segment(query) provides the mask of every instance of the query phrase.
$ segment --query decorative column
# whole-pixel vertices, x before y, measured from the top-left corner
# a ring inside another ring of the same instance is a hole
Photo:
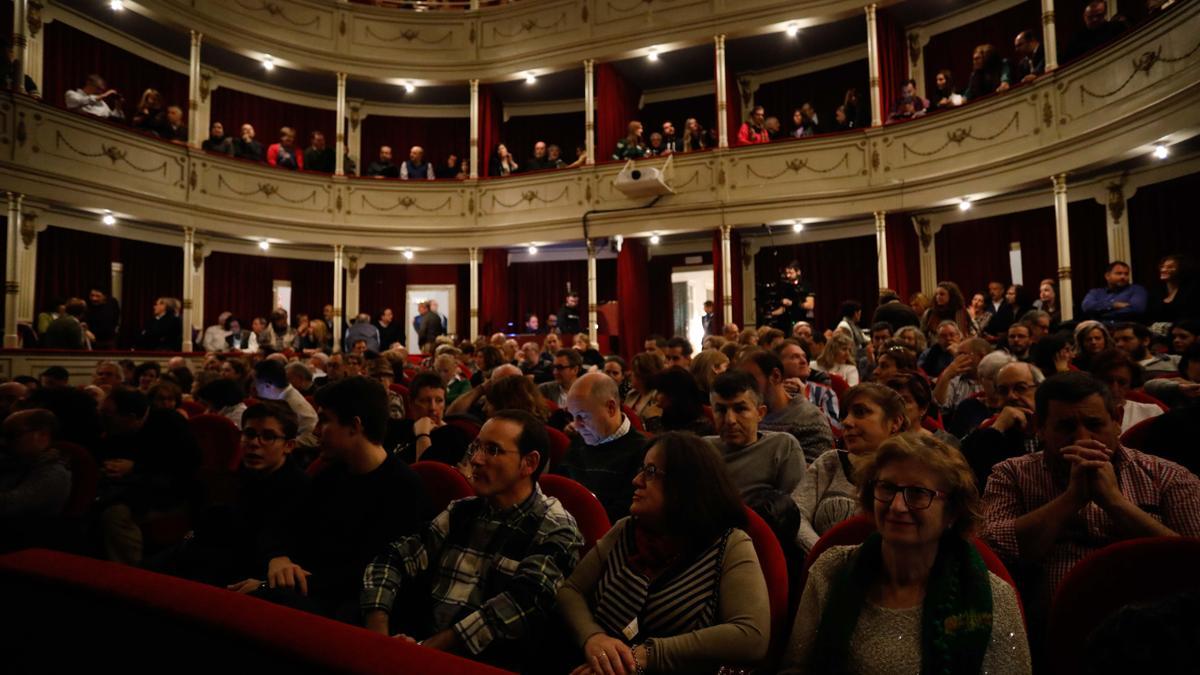
[[[1058,68],[1056,39],[1054,0],[1041,0],[1042,14],[1042,32],[1041,41],[1044,53],[1045,63],[1045,71],[1049,72]],[[1115,1],[1110,4],[1115,6]]]
[[[344,158],[346,154],[346,82],[347,74],[343,72],[337,72],[337,81],[336,119],[335,160],[335,175],[341,176],[345,174],[344,169]]]
[[[729,105],[726,78],[725,53],[725,34],[715,35],[715,55],[717,87],[717,114],[718,148],[730,148],[727,110]]]
[[[587,282],[588,297],[587,318],[588,322],[587,333],[593,347],[598,348],[598,310],[596,260],[596,251],[593,240],[589,239],[586,241],[587,253]]]
[[[333,352],[338,353],[342,349],[343,315],[342,303],[343,293],[343,245],[337,244],[333,246],[334,252],[333,266],[334,284],[333,288],[334,292],[333,304]]]
[[[4,325],[4,348],[16,348],[20,345],[17,330],[17,310],[19,289],[18,268],[20,233],[22,221],[22,205],[24,194],[8,192],[6,276],[6,295]],[[19,0],[15,4],[21,7],[24,3]]]
[[[355,254],[346,255],[346,270],[345,315],[349,324],[360,312],[359,304],[360,296],[359,273],[362,266],[359,261],[359,256]]]
[[[1063,321],[1070,321],[1073,317],[1074,306],[1071,279],[1071,270],[1069,240],[1068,206],[1066,174],[1062,173],[1051,177],[1053,185],[1056,222],[1056,238],[1058,250],[1058,299]]]
[[[479,289],[478,248],[474,247],[468,248],[469,260],[469,314],[470,318],[469,327],[470,333],[468,338],[473,340],[479,333]]]
[[[11,67],[12,71],[12,87],[14,91],[24,92],[24,78],[26,71],[26,51],[28,39],[27,13],[28,9],[28,0],[13,0],[13,33],[11,37],[12,47],[14,54],[14,60]],[[15,323],[14,325],[14,338],[15,336]]]
[[[877,255],[878,283],[880,289],[890,288],[888,271],[887,256],[886,225],[886,211],[874,211]]]
[[[928,216],[913,216],[912,222],[920,246],[919,263],[921,291],[931,297],[937,285],[936,244],[936,234],[941,230],[942,224],[934,224]]]
[[[594,59],[586,59],[584,61],[585,77],[585,149],[587,157],[585,164],[590,166],[595,164],[595,102],[594,79]]]
[[[119,262],[112,262],[110,275],[111,281],[111,288],[110,297],[117,301],[118,303],[122,302],[123,282],[123,263]]]
[[[26,16],[26,25],[28,30],[25,54],[23,60],[24,73],[40,86],[43,82],[44,47],[43,32],[43,7],[40,3],[34,2],[28,8]]]
[[[738,325],[743,328],[754,325],[756,321],[755,302],[756,255],[760,248],[757,238],[744,238],[741,243],[743,248],[742,255],[743,272],[742,277],[743,314]]]
[[[191,40],[190,45],[188,112],[187,122],[188,126],[188,143],[193,147],[199,147],[209,133],[207,126],[199,123],[201,116],[200,112],[201,102],[201,56],[202,34],[192,29],[190,33]]]
[[[192,262],[194,251],[194,239],[195,229],[191,227],[183,227],[184,236],[183,249],[183,269],[182,314],[181,318],[182,330],[182,342],[180,351],[190,353],[193,349],[192,337],[193,329],[193,296],[194,276]]]
[[[362,175],[366,163],[361,151],[361,122],[365,115],[361,113],[363,101],[351,101],[347,103],[349,110],[349,127],[346,135],[347,141],[347,153],[356,164],[358,175]]]
[[[469,178],[476,180],[479,176],[479,160],[480,156],[479,139],[479,126],[480,122],[479,105],[479,79],[470,79],[470,124],[469,165]]]
[[[731,225],[720,225],[721,243],[722,294],[722,318],[723,324],[733,323],[732,290],[732,271],[731,266],[732,262],[731,249]]]
[[[1135,195],[1136,189],[1127,187],[1123,177],[1105,186],[1103,198],[1097,198],[1097,202],[1105,206],[1107,226],[1106,228],[1107,240],[1108,261],[1120,260],[1129,263],[1131,259],[1130,236],[1130,225],[1128,217],[1127,200]]]
[[[878,49],[878,40],[876,22],[876,4],[871,3],[865,7],[867,26],[867,37],[869,68],[869,78],[870,100],[872,115],[872,126],[877,127],[882,125],[881,103],[882,99],[880,69]]]
[[[205,260],[207,256],[205,244],[201,241],[195,241],[193,245],[193,251],[191,262],[193,280],[192,293],[192,305],[194,321],[202,336],[205,326],[205,306],[204,302],[205,290]],[[188,264],[187,259],[184,266]],[[203,351],[203,345],[200,350]]]
[[[23,209],[19,233],[21,248],[18,252],[17,263],[19,290],[17,298],[17,323],[24,322],[32,325],[36,316],[35,297],[38,239],[39,226],[37,226],[38,214]]]

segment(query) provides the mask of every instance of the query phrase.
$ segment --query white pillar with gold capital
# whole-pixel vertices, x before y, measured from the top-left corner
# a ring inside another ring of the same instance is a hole
[[[585,59],[584,63],[585,77],[585,149],[587,157],[585,165],[594,165],[596,157],[595,139],[595,90],[594,67],[595,63],[593,59]]]
[[[730,148],[727,111],[729,106],[726,75],[725,52],[725,34],[714,36],[716,73],[718,148]]]
[[[598,311],[596,257],[596,251],[593,240],[589,239],[586,241],[587,253],[587,265],[588,305],[587,312],[588,320],[587,333],[593,347],[598,349]]]
[[[1056,238],[1058,250],[1058,299],[1063,321],[1070,321],[1073,317],[1073,293],[1072,293],[1067,190],[1066,173],[1052,176],[1056,222]]]
[[[193,294],[194,278],[192,261],[194,250],[194,239],[195,229],[191,227],[183,227],[184,236],[183,249],[183,290],[181,324],[182,329],[181,352],[189,352],[193,350],[192,336],[193,332]]]
[[[198,148],[207,137],[209,132],[208,126],[198,123],[204,116],[200,114],[201,100],[201,60],[202,34],[192,29],[190,33],[189,87],[187,120],[188,130],[188,144]]]
[[[205,326],[205,305],[204,301],[205,291],[205,259],[207,255],[204,241],[194,241],[192,257],[190,261],[185,260],[185,266],[190,264],[193,273],[192,298],[193,322],[196,326],[201,340]]]
[[[4,328],[4,348],[17,348],[19,341],[17,330],[17,315],[18,295],[20,286],[18,278],[18,264],[22,218],[22,205],[24,194],[8,192],[6,276]]]
[[[335,131],[335,175],[345,175],[344,159],[347,153],[346,134],[346,86],[347,74],[343,72],[337,72],[337,87]]]
[[[39,229],[44,229],[45,225],[38,226],[39,214],[23,210],[18,237],[20,248],[17,259],[18,281],[19,287],[16,319],[18,323],[24,322],[33,325],[37,312],[35,305],[35,294]]]
[[[1044,55],[1045,71],[1050,72],[1058,68],[1056,38],[1055,17],[1054,0],[1041,0],[1042,14],[1042,29],[1041,42]]]
[[[479,130],[480,117],[479,110],[479,79],[470,79],[470,140],[468,160],[469,164],[469,178],[476,180],[479,176],[480,147]]]
[[[887,257],[886,216],[886,211],[874,211],[877,255],[878,285],[880,289],[890,288]]]
[[[14,91],[24,92],[24,79],[26,72],[26,66],[28,35],[27,13],[29,0],[13,0],[13,33],[10,37],[12,50],[14,54],[11,66],[12,86]]]
[[[877,4],[869,4],[864,8],[866,15],[869,70],[869,83],[872,127],[882,126],[881,102],[883,98],[881,90],[881,83],[876,15]]]
[[[1101,196],[1095,200],[1105,207],[1108,261],[1120,260],[1129,263],[1131,259],[1129,211],[1127,201],[1136,194],[1136,188],[1128,184],[1123,177],[1106,185]]]
[[[722,324],[728,324],[733,322],[733,311],[732,302],[733,298],[732,279],[731,232],[731,226],[727,225],[720,225],[721,247],[722,291]]]
[[[338,244],[333,246],[334,254],[333,262],[334,296],[332,301],[333,309],[333,353],[341,352],[342,346],[343,322],[343,245]]]
[[[360,297],[359,274],[363,265],[357,254],[348,254],[346,258],[346,272],[345,313],[348,324],[352,323],[360,311],[359,303]]]
[[[349,125],[346,132],[347,154],[356,163],[358,175],[362,175],[369,161],[362,155],[361,140],[361,122],[366,115],[361,112],[363,101],[356,100],[347,102],[348,110]]]
[[[478,327],[479,317],[479,289],[478,248],[474,247],[468,248],[469,260],[469,315],[470,319],[469,326],[470,333],[468,338],[472,340],[478,336],[479,331]]]

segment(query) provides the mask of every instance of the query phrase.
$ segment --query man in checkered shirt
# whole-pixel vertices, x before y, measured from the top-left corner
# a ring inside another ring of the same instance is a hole
[[[536,484],[549,459],[549,440],[542,422],[526,412],[508,410],[493,414],[468,450],[477,496],[456,501],[434,519],[425,532],[395,541],[365,569],[360,603],[367,628],[390,636],[395,629],[423,639],[423,645],[516,670],[537,650],[532,648],[554,606],[557,589],[578,561],[583,539],[573,518],[556,499],[545,496]],[[429,593],[415,591],[410,586],[423,586]]]

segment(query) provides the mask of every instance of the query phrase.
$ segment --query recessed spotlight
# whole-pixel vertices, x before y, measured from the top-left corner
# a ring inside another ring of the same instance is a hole
[[[102,218],[103,224],[107,226],[114,226],[117,222],[116,218],[110,211],[106,211]]]
[[[649,61],[659,61],[659,54],[657,48],[651,48],[648,53],[647,57]]]
[[[403,257],[407,260],[412,260],[414,256],[414,252],[410,249],[406,249],[403,253]]]
[[[528,250],[529,255],[536,255],[538,251],[538,247],[535,245],[530,245],[527,250]]]
[[[112,11],[120,11],[124,9],[123,0],[110,0],[109,4]]]
[[[796,37],[800,30],[800,26],[796,23],[790,23],[786,28],[786,34],[790,37]]]
[[[270,242],[263,240],[258,243],[258,248],[263,251],[267,251],[270,247]]]
[[[272,71],[275,67],[274,59],[269,55],[264,55],[262,62],[263,68],[268,71]]]
[[[801,233],[804,229],[804,225],[803,221],[799,219],[793,222],[792,229],[794,233]]]
[[[528,73],[525,78],[525,82],[527,85],[531,85],[535,83],[537,79],[536,75],[532,73]]]
[[[1154,157],[1161,160],[1166,159],[1169,155],[1169,149],[1165,143],[1156,144],[1153,154]]]
[[[404,83],[405,92],[410,94],[415,92],[416,86],[411,82]]]
[[[661,240],[660,236],[657,234],[653,234],[649,239],[650,244],[655,245],[659,244]]]
[[[972,205],[971,201],[967,198],[963,198],[958,204],[958,208],[962,211],[966,211],[970,209]]]

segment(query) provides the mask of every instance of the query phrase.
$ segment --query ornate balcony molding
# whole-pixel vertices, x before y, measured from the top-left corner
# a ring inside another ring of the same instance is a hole
[[[697,230],[727,224],[748,225],[796,218],[853,219],[878,211],[938,209],[969,195],[974,200],[1044,184],[1051,174],[1094,171],[1145,151],[1164,139],[1177,143],[1200,132],[1200,4],[1192,2],[1092,58],[1003,95],[907,123],[856,132],[743,148],[678,155],[673,163],[674,194],[643,210],[593,214],[589,219],[592,236]],[[480,181],[399,181],[331,177],[276,170],[166,143],[21,97],[0,97],[0,173],[7,189],[24,192],[29,200],[61,209],[95,212],[110,209],[127,219],[237,238],[263,237],[300,246],[346,243],[369,250],[408,246],[443,249],[579,239],[583,214],[640,205],[614,189],[619,163]]]

